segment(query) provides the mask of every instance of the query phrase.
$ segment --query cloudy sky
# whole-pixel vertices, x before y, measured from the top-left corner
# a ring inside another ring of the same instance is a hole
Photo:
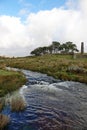
[[[87,0],[0,0],[0,55],[9,56],[24,56],[29,55],[31,51],[37,47],[42,46],[50,45],[53,41],[58,41],[62,43],[66,42],[67,41],[71,41],[77,45],[78,49],[80,49],[80,46],[81,42],[85,42],[85,50],[87,53]]]

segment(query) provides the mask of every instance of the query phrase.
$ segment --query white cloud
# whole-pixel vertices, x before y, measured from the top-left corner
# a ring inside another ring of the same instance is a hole
[[[19,15],[21,15],[19,16],[26,15],[28,11],[26,10],[28,9],[22,9],[19,11]]]
[[[83,15],[86,17],[87,17],[86,14],[87,16],[87,0],[79,0],[80,6],[80,10],[81,10]]]
[[[80,49],[81,40],[82,41],[86,42],[87,40],[86,33],[87,35],[87,28],[86,24],[87,18],[82,18],[82,12],[78,10],[72,10],[70,9],[66,10],[59,8],[61,9],[56,9],[56,8],[50,11],[41,11],[36,14],[30,14],[27,20],[27,26],[28,32],[32,38],[34,38],[35,43],[39,42],[38,43],[37,45],[43,45],[41,46],[48,44],[53,40],[57,40],[63,42],[65,42],[69,40],[75,42]]]
[[[78,7],[77,6],[78,0],[76,1],[72,0],[68,0],[66,3],[66,6],[71,9]]]
[[[87,0],[78,0],[78,3],[76,3],[78,6],[76,9],[74,4],[73,8],[71,8],[73,1],[69,1],[67,5],[68,5],[68,9],[60,8],[56,9],[58,8],[51,9],[53,10],[40,11],[37,13],[31,13],[27,18],[24,24],[22,23],[20,18],[7,16],[0,16],[0,54],[5,55],[9,55],[14,56],[12,55],[19,56],[28,55],[31,50],[39,46],[43,46],[51,44],[52,41],[55,40],[62,42],[65,42],[70,40],[77,44],[80,50],[80,45],[82,41],[85,42],[85,49],[87,52],[87,44],[86,46],[87,40],[87,11],[86,7],[87,3]]]
[[[25,27],[21,22],[19,18],[7,16],[0,16],[0,54],[4,55],[13,54],[11,55],[16,55],[16,54],[17,51],[21,52],[19,51],[24,49],[23,48],[27,47],[29,43],[29,41],[28,37],[26,33]],[[9,50],[9,54],[8,52]]]

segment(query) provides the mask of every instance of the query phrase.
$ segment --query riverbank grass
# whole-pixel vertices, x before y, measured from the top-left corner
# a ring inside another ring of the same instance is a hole
[[[13,97],[11,100],[11,111],[13,112],[17,112],[22,111],[26,108],[26,104],[22,96],[17,96],[19,97]]]
[[[48,75],[52,76],[57,79],[65,80],[76,81],[84,83],[87,83],[87,60],[86,56],[85,58],[73,58],[73,55],[56,54],[48,54],[50,55],[37,56],[21,57],[17,58],[13,58],[5,59],[4,62],[7,66],[15,67],[17,68],[21,68],[25,69],[39,72],[48,74]]]
[[[0,97],[2,97],[6,94],[11,92],[17,89],[23,85],[24,83],[25,85],[26,80],[25,76],[20,72],[11,71],[11,70],[0,69]]]
[[[0,113],[2,111],[5,105],[5,103],[4,99],[0,98]]]
[[[10,121],[9,117],[5,115],[1,114],[0,115],[0,130],[4,130],[4,129],[8,124]]]

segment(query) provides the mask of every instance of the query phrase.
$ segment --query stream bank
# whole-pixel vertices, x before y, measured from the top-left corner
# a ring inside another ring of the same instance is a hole
[[[2,113],[7,115],[10,117],[11,121],[6,130],[87,130],[87,85],[78,82],[64,81],[59,80],[55,79],[52,77],[45,74],[43,74],[26,70],[20,70],[26,75],[27,81],[27,82],[17,93],[23,96],[27,104],[27,105],[26,109],[22,112],[11,112],[9,105],[8,104],[2,112]],[[14,95],[16,95],[15,92]]]

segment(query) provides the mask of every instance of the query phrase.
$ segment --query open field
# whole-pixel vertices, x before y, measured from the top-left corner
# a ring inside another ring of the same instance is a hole
[[[86,56],[85,58],[76,58],[74,59],[72,55],[65,55],[55,54],[53,55],[49,54],[51,55],[35,56],[25,57],[13,58],[3,59],[2,62],[8,66],[19,68],[27,69],[30,70],[39,72],[44,73],[45,73],[58,79],[65,80],[77,81],[85,83],[87,83],[87,60]]]

